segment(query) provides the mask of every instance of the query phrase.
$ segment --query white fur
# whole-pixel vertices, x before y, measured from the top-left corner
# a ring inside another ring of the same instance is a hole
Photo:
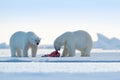
[[[64,47],[64,49],[62,54],[63,58],[65,56],[75,56],[75,51],[76,49],[81,51],[81,56],[90,56],[90,50],[91,52],[93,42],[91,37],[87,32],[80,30],[79,31],[71,32],[66,32],[58,37],[56,39],[54,42],[54,46],[56,50],[60,50],[63,45]]]
[[[10,44],[11,54],[12,57],[23,57],[21,56],[26,57],[28,57],[28,49],[31,48],[32,49],[31,52],[32,50],[31,54],[32,52],[32,57],[35,57],[36,55],[37,50],[37,46],[40,42],[41,39],[38,37],[37,38],[37,34],[36,36],[33,32],[26,32],[28,33],[20,31],[15,33],[11,36],[10,40]]]

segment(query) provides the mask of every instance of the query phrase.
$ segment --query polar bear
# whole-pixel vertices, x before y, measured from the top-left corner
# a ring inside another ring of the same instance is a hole
[[[10,42],[11,56],[14,57],[28,57],[28,49],[31,48],[32,57],[35,57],[36,55],[37,50],[37,46],[39,45],[41,38],[39,38],[36,34],[32,32],[28,32],[18,31],[19,32],[15,32],[12,36],[11,35]]]
[[[62,46],[64,46],[63,53],[62,52],[62,57],[68,56],[71,57],[75,56],[75,50],[77,50],[81,51],[81,56],[84,57],[89,57],[90,56],[90,52],[92,48],[93,42],[91,37],[87,32],[82,30],[77,30],[79,31],[70,32],[66,32],[55,39],[54,43],[54,47],[56,51],[61,49]]]

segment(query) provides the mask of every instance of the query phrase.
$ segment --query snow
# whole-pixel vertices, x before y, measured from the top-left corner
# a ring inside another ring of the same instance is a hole
[[[34,62],[26,63],[28,62],[17,63],[11,62],[8,62],[4,63],[0,63],[0,75],[1,79],[0,80],[34,80],[32,79],[37,80],[69,80],[67,79],[72,80],[119,80],[120,78],[119,76],[120,72],[120,63],[54,63]]]
[[[92,50],[92,52],[91,57],[80,57],[80,56],[79,52],[75,52],[77,53],[75,57],[67,57],[63,58],[63,57],[56,58],[52,58],[46,57],[47,58],[42,58],[41,55],[49,53],[53,51],[54,50],[48,50],[44,49],[46,50],[38,50],[38,53],[36,58],[28,57],[30,58],[11,58],[9,52],[10,54],[9,50],[0,50],[0,80],[38,80],[120,80],[120,75],[119,77],[120,71],[120,51],[118,50],[99,50],[101,49],[96,50]]]
[[[101,72],[120,72],[120,63],[86,63],[88,62],[84,63],[49,63],[43,62],[45,63],[37,62],[31,62],[29,63],[27,62],[17,63],[12,62],[8,63],[10,62],[2,63],[4,62],[0,63],[1,67],[0,65],[0,72],[6,72],[8,73],[13,72],[11,73],[15,72],[19,73],[23,72],[32,73],[54,73],[58,72],[59,74],[59,72],[70,73],[86,73]]]
[[[48,54],[54,50],[50,49],[51,50],[44,49],[40,50],[42,49],[38,50],[38,52],[37,57],[33,58],[32,58],[30,54],[29,56],[31,57],[25,58],[26,57],[22,58],[15,57],[11,58],[10,56],[11,55],[6,53],[10,53],[10,51],[2,50],[0,52],[1,52],[0,55],[0,62],[120,62],[120,50],[108,50],[94,49],[92,50],[91,55],[90,57],[80,57],[80,52],[78,51],[76,51],[76,56],[74,57],[53,57],[55,58],[49,57],[41,57],[42,55],[47,54]],[[59,52],[62,53],[62,52],[63,51]]]

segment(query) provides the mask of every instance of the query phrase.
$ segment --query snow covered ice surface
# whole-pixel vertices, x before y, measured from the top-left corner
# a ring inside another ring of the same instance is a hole
[[[108,50],[102,51],[104,50],[93,50],[92,52],[92,56],[89,58],[83,58],[79,57],[80,55],[81,54],[77,54],[75,57],[71,58],[43,58],[39,57],[43,54],[38,54],[36,58],[20,58],[20,59],[8,57],[10,56],[9,51],[3,51],[1,49],[0,53],[1,57],[0,58],[0,80],[120,80],[120,58],[120,51],[118,50],[106,51]],[[39,50],[38,53],[41,53],[46,54],[51,52],[54,50]],[[87,59],[92,61],[90,62],[84,61]],[[78,60],[80,61],[76,62],[73,60]],[[98,62],[96,61],[101,61],[99,60],[103,60],[102,62]],[[57,61],[59,62],[49,62],[51,61]],[[70,61],[74,61],[75,62],[68,62]],[[61,60],[63,61],[63,62],[58,61]],[[81,61],[83,62],[78,62]],[[107,61],[109,62],[104,62]],[[5,62],[6,61],[8,62]],[[95,62],[92,62],[93,61]]]
[[[120,71],[120,63],[54,63],[38,62],[17,62],[19,63],[9,62],[5,63],[1,62],[0,65],[0,80],[34,80],[32,79],[37,80],[120,80],[120,75],[119,77]]]

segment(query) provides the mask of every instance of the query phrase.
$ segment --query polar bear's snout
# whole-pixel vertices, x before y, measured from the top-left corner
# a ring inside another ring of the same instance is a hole
[[[41,39],[37,39],[35,41],[37,46],[38,45],[39,45]]]
[[[39,45],[40,41],[35,44],[38,45]]]
[[[39,45],[39,43],[36,44]]]

